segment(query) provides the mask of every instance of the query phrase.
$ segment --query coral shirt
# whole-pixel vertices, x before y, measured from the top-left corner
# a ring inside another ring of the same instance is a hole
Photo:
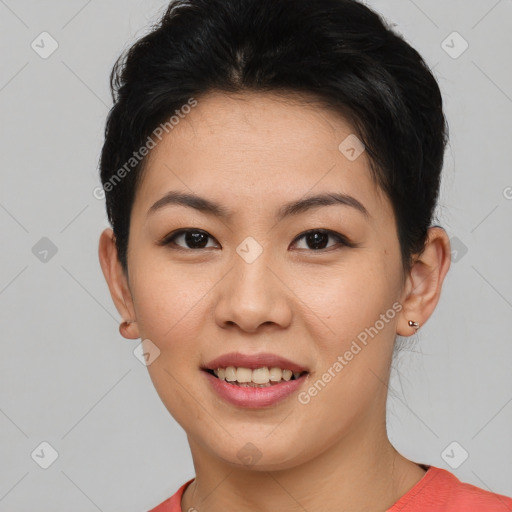
[[[491,492],[467,483],[463,483],[449,471],[433,466],[426,466],[427,471],[420,481],[416,484],[393,505],[387,512],[512,512],[512,498]],[[180,487],[174,495],[156,507],[148,512],[183,512],[181,508],[181,498],[185,489],[194,479],[191,479]]]

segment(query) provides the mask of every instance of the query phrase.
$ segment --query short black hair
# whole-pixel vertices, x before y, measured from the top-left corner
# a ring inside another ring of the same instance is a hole
[[[413,255],[422,253],[438,197],[445,147],[448,141],[448,127],[443,111],[441,92],[434,76],[422,57],[378,14],[359,1],[353,0],[175,0],[170,3],[157,24],[116,59],[110,77],[110,85],[114,104],[108,115],[100,161],[100,173],[106,200],[107,213],[114,232],[119,261],[127,272],[127,252],[131,209],[147,157],[142,158],[137,150],[147,145],[156,127],[168,122],[171,116],[210,92],[240,93],[252,91],[311,97],[330,110],[341,114],[353,127],[357,136],[364,144],[374,180],[385,192],[393,207],[404,270],[410,269]]]

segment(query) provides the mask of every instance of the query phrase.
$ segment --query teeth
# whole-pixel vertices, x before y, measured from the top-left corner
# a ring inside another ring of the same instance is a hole
[[[252,382],[256,383],[257,384],[265,384],[269,382],[270,380],[270,375],[269,371],[267,367],[262,367],[264,368],[255,369],[250,373],[252,373],[251,378]],[[237,372],[241,370],[239,369],[238,368]]]
[[[292,379],[292,374],[296,380],[301,374],[301,372],[293,372],[288,369],[283,369],[276,367],[263,367],[252,370],[248,368],[230,366],[226,368],[218,368],[212,372],[221,380],[225,380],[229,382],[236,382],[243,386],[250,386],[253,384],[265,386],[272,385],[271,383],[277,383],[283,380],[288,381]]]
[[[236,381],[236,370],[234,367],[230,366],[225,369],[225,377],[226,381],[233,382],[231,381]]]
[[[252,378],[252,370],[247,368],[237,368],[236,371],[236,380],[240,383],[247,383],[251,382]]]
[[[270,381],[272,381],[279,382],[282,378],[282,371],[280,368],[276,367],[272,367],[269,371],[269,375]]]

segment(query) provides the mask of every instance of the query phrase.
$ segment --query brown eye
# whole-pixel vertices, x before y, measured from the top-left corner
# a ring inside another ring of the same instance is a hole
[[[173,245],[183,249],[187,249],[194,250],[207,248],[208,239],[214,239],[207,232],[197,229],[182,229],[164,238],[160,244],[161,245]],[[181,241],[181,243],[177,243],[177,241]]]
[[[297,241],[304,239],[307,246],[299,250],[310,250],[318,252],[341,246],[355,247],[355,244],[351,243],[346,237],[334,231],[322,229],[315,229],[303,233],[296,238],[293,245],[297,245]],[[205,231],[198,229],[181,229],[165,237],[159,244],[163,246],[170,246],[174,248],[186,250],[197,250],[215,247],[215,245],[208,246],[209,240],[216,240]],[[329,239],[335,240],[334,244],[329,245]]]
[[[305,250],[321,251],[337,245],[335,244],[328,246],[329,237],[333,239],[342,246],[354,246],[348,240],[347,238],[340,234],[333,231],[321,229],[314,229],[306,232],[298,236],[293,243],[295,243],[303,238],[307,246]]]

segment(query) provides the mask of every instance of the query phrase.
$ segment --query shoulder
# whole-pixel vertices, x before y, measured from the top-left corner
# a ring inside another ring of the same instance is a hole
[[[512,498],[486,490],[471,484],[460,481],[455,475],[444,469],[430,465],[428,470],[424,477],[388,511],[395,512],[399,510],[406,512],[412,512],[422,510],[428,510],[432,512],[512,512]]]
[[[186,487],[195,479],[193,478],[186,482],[169,498],[147,512],[182,512],[181,505],[181,499]]]
[[[453,474],[443,469],[437,468],[438,472],[444,475],[444,485],[447,492],[447,496],[456,506],[462,510],[464,509],[468,512],[476,511],[481,512],[512,512],[512,498],[507,496],[492,492],[468,483],[462,482]]]

